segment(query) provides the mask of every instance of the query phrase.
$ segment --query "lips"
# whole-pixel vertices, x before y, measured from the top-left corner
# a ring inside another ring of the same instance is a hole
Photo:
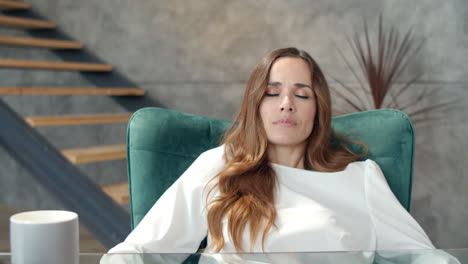
[[[297,123],[294,119],[288,118],[282,118],[278,120],[273,122],[273,124],[285,127],[292,127],[297,125]]]

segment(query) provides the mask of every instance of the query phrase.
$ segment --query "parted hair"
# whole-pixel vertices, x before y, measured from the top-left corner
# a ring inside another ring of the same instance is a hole
[[[259,111],[259,107],[265,94],[271,67],[278,58],[285,57],[302,58],[308,65],[311,73],[312,88],[316,97],[317,107],[313,130],[307,139],[304,160],[304,169],[325,172],[341,171],[350,163],[358,160],[368,152],[365,145],[359,142],[342,137],[334,133],[331,126],[331,100],[328,85],[324,75],[318,65],[309,54],[296,48],[283,48],[271,52],[261,59],[252,72],[247,82],[240,110],[231,126],[226,132],[223,138],[225,166],[213,179],[209,194],[217,187],[218,193],[211,201],[207,201],[207,215],[208,227],[211,238],[210,249],[218,252],[224,247],[225,239],[223,235],[222,220],[227,219],[228,233],[237,251],[242,253],[246,250],[242,244],[243,233],[248,229],[250,237],[250,248],[246,251],[252,251],[259,235],[262,234],[262,248],[269,231],[273,228],[277,214],[275,206],[275,193],[277,185],[277,179],[274,171],[269,163],[267,152],[269,144]],[[338,138],[343,142],[351,142],[362,146],[362,153],[358,154],[353,152],[344,144],[332,144],[332,137]]]

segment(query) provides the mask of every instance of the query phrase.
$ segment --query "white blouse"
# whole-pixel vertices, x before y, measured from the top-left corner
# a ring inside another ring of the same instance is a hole
[[[389,187],[383,174],[378,165],[374,161],[369,160],[351,163],[342,171],[328,173],[298,169],[271,163],[277,176],[278,186],[275,200],[277,212],[276,222],[266,237],[263,251],[260,235],[251,251],[249,232],[247,225],[242,242],[244,250],[252,252],[301,252],[334,251],[360,251],[426,249],[434,249],[433,244],[423,230],[408,212],[401,205]],[[170,188],[164,193],[138,225],[123,242],[111,249],[108,253],[195,253],[201,241],[208,235],[208,246],[211,238],[208,233],[206,204],[207,182],[224,167],[224,147],[220,146],[202,153],[196,160]],[[223,223],[225,244],[220,253],[237,252],[227,231],[227,219]],[[359,255],[363,263],[372,262],[372,256]],[[212,199],[218,193],[216,188],[208,199]]]

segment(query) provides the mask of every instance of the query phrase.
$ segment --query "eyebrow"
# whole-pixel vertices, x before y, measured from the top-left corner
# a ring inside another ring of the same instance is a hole
[[[303,88],[306,87],[312,89],[311,86],[303,83],[295,83],[294,85],[297,87]],[[279,86],[283,84],[280,82],[270,82],[269,81],[268,86]]]
[[[304,87],[311,88],[311,86],[306,84],[300,83],[295,83],[296,88],[297,87],[302,87],[300,88]]]

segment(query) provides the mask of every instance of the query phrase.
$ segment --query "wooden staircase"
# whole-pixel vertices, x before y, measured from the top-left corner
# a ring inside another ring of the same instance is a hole
[[[82,43],[74,41],[62,40],[58,40],[43,38],[20,37],[14,36],[10,36],[0,35],[0,44],[3,45],[19,46],[28,47],[44,48],[51,49],[81,49],[85,46]]]
[[[120,159],[126,159],[126,144],[120,144],[118,145],[110,145],[89,147],[69,149],[62,150],[62,154],[71,162],[75,164],[80,164],[94,162],[113,160]]]
[[[126,123],[130,118],[132,114],[98,114],[94,115],[72,115],[50,116],[36,116],[26,117],[25,120],[29,125],[33,127],[42,126],[63,126],[72,125],[95,124],[120,123]]]
[[[7,87],[0,87],[0,95],[91,95],[122,96],[143,96],[145,91],[138,88],[124,87]],[[126,123],[133,113],[107,114],[98,113],[93,115],[30,116],[23,119],[32,127],[47,126],[60,126],[83,125],[119,123]],[[111,72],[113,69],[112,65],[89,62],[70,62],[25,60],[0,58],[0,68],[9,68],[33,70],[71,71],[90,72]],[[82,147],[78,146],[72,149],[64,149],[60,152],[73,164],[80,164],[121,159],[126,159],[126,144]],[[79,50],[85,46],[79,42],[59,39],[24,37],[0,35],[0,45],[16,46],[26,48],[35,48],[71,50]],[[0,27],[4,27],[29,30],[42,29],[54,30],[56,25],[48,21],[0,14]],[[119,204],[128,204],[129,200],[127,181],[104,186],[101,188]],[[10,0],[0,0],[0,11],[17,10],[31,8],[28,3]]]
[[[75,87],[0,87],[0,95],[97,95],[120,96],[142,96],[146,93],[143,89],[129,88],[97,88]]]
[[[28,9],[30,8],[30,4],[22,2],[7,0],[0,0],[0,11],[18,10],[23,9]]]
[[[47,21],[35,19],[27,18],[21,18],[13,16],[1,15],[0,16],[0,26],[5,27],[21,29],[54,29],[56,26],[56,24]],[[6,2],[8,1],[3,1]]]
[[[59,70],[70,71],[80,71],[103,72],[108,72],[112,71],[112,66],[107,64],[92,63],[70,62],[43,61],[11,59],[0,59],[0,68],[9,68],[32,69]]]

